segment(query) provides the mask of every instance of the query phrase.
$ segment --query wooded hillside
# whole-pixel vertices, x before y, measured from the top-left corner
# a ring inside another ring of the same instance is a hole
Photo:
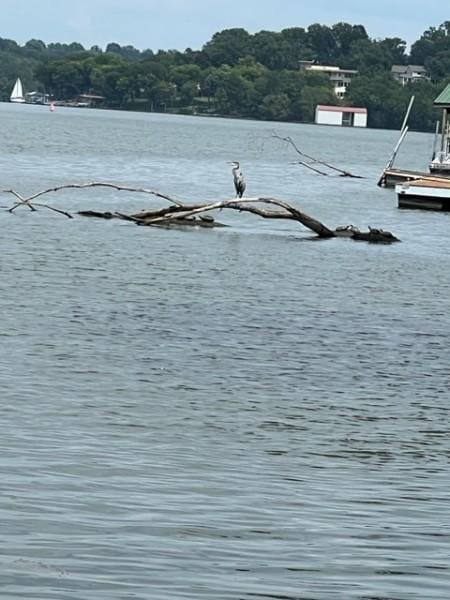
[[[300,70],[299,61],[310,61],[358,71],[347,92],[345,104],[367,107],[370,127],[399,128],[410,96],[415,94],[415,106],[410,118],[410,129],[433,131],[438,114],[433,108],[433,100],[450,80],[450,20],[438,26],[427,29],[406,54],[406,42],[399,38],[371,39],[362,25],[338,23],[330,27],[314,23],[306,28],[294,27],[277,32],[262,31],[251,35],[241,27],[218,32],[199,50],[142,50],[110,42],[104,50],[96,46],[86,49],[80,44],[45,43],[34,39],[21,46],[11,40],[0,38],[0,100],[7,101],[16,77],[20,76],[27,91],[36,90],[51,94],[56,100],[67,101],[86,93],[104,96],[104,108],[218,115],[270,120],[312,122],[316,104],[339,104],[327,74]],[[431,79],[403,86],[391,77],[391,67],[395,64],[416,64],[425,66]]]

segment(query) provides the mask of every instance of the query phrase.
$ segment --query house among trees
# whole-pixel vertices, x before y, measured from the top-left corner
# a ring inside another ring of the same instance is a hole
[[[358,70],[346,69],[342,69],[336,66],[331,66],[315,64],[313,61],[300,61],[300,66],[303,70],[327,74],[332,82],[335,94],[339,98],[343,98],[352,79],[354,77],[358,74]]]
[[[391,69],[391,73],[394,79],[404,85],[408,83],[414,83],[418,81],[428,80],[430,79],[428,75],[427,71],[424,66],[420,65],[393,65]]]

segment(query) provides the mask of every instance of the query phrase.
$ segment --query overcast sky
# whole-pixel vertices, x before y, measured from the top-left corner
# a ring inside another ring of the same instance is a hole
[[[353,24],[364,24],[370,38],[400,37],[409,44],[417,40],[426,29],[450,19],[450,6],[447,0],[220,0],[0,0],[1,17],[0,37],[13,39],[20,44],[34,38],[46,42],[80,42],[86,48],[97,45],[103,48],[110,42],[133,46],[139,49],[200,49],[212,36],[215,32],[234,27],[242,27],[251,33],[263,30],[278,31],[284,28],[297,26],[305,28],[312,23],[331,25],[343,21]]]

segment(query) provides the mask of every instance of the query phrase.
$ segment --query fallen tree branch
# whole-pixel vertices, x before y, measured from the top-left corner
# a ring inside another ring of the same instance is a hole
[[[399,241],[391,232],[369,227],[368,231],[362,233],[357,227],[350,225],[337,228],[333,230],[317,220],[296,208],[278,199],[259,197],[255,198],[244,198],[237,200],[225,200],[207,204],[200,204],[181,207],[172,207],[163,211],[147,211],[132,215],[132,219],[139,224],[153,226],[168,225],[172,222],[180,223],[184,219],[189,220],[202,213],[225,208],[252,213],[267,219],[288,219],[297,221],[317,234],[319,238],[344,237],[372,242],[387,243]],[[283,210],[267,210],[256,205],[261,203],[267,204],[281,208]]]
[[[376,242],[392,242],[398,240],[392,233],[370,228],[365,233],[352,226],[339,227],[333,230],[296,207],[274,197],[248,197],[221,200],[212,202],[203,202],[189,205],[183,204],[177,199],[176,203],[162,209],[142,211],[131,215],[119,212],[78,211],[80,215],[106,219],[117,218],[134,222],[138,225],[162,227],[178,226],[211,227],[224,226],[205,214],[215,210],[230,209],[254,214],[267,219],[289,219],[298,222],[315,233],[320,238],[346,237],[354,239]],[[99,182],[93,182],[84,184],[68,184],[43,190],[25,198],[14,190],[3,190],[11,194],[19,201],[8,211],[12,212],[19,206],[24,205],[34,211],[36,206],[43,207],[72,218],[70,213],[46,204],[33,201],[45,194],[65,189],[84,189],[92,187],[106,187],[121,191],[126,191],[150,194],[174,202],[170,196],[150,190]]]
[[[315,232],[320,237],[333,237],[333,232],[323,224],[292,206],[280,200],[269,198],[257,197],[255,198],[242,198],[238,200],[229,200],[219,201],[209,204],[192,207],[181,213],[177,212],[154,218],[149,224],[154,224],[162,220],[169,220],[173,218],[188,218],[200,213],[227,208],[243,211],[252,212],[266,218],[279,218],[292,219],[298,221],[308,228]],[[274,205],[284,209],[286,213],[276,213],[276,215],[259,210],[254,206],[247,205],[262,203]]]
[[[300,164],[305,167],[311,170],[316,173],[324,176],[328,176],[329,174],[314,167],[304,161],[297,161],[291,164]]]
[[[356,175],[348,171],[341,169],[322,160],[311,156],[300,150],[294,141],[290,136],[284,137],[280,136],[274,132],[272,135],[274,138],[287,143],[292,146],[296,153],[301,156],[310,160],[314,163],[320,164],[336,172],[340,173],[340,176],[345,177],[358,178],[360,179],[365,178],[359,175]],[[328,174],[312,167],[303,161],[299,161],[297,163],[312,169],[322,175],[328,175]]]

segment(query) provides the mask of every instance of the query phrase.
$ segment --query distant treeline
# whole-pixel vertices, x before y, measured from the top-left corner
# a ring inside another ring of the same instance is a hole
[[[406,54],[406,42],[399,38],[371,39],[363,26],[339,22],[331,27],[314,23],[307,28],[296,27],[285,29],[280,32],[262,31],[251,35],[242,27],[217,32],[200,50],[161,50],[157,52],[111,43],[103,50],[97,46],[86,49],[80,44],[45,43],[34,38],[22,46],[11,40],[0,38],[0,100],[7,101],[16,77],[20,76],[26,91],[41,91],[51,94],[56,100],[70,101],[83,94],[104,96],[103,107],[116,109],[173,112],[188,114],[204,114],[284,121],[312,122],[316,104],[342,104],[367,107],[370,127],[399,128],[411,95],[416,97],[410,120],[411,129],[432,131],[439,114],[433,107],[433,100],[450,80],[450,20],[438,26],[427,29]],[[358,70],[343,101],[337,100],[327,74],[305,71],[300,68],[301,60]],[[413,64],[426,66],[430,79],[402,86],[391,77],[391,66]]]

